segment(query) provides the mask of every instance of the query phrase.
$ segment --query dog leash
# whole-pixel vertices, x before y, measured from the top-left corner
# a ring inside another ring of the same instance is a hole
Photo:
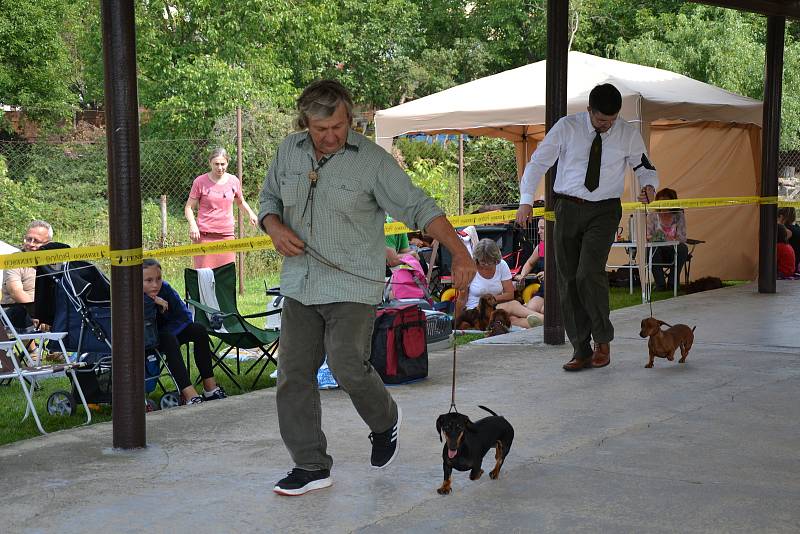
[[[653,298],[652,291],[648,288],[650,288],[650,267],[648,267],[648,261],[650,252],[648,249],[646,241],[646,236],[648,220],[648,216],[647,207],[648,203],[644,203],[644,214],[645,218],[644,222],[645,226],[645,263],[645,283],[647,284],[649,296],[648,301],[650,313],[650,318],[654,318],[653,312],[653,308],[652,304]],[[646,187],[645,189],[645,194],[647,197]],[[646,198],[649,200],[649,197]]]
[[[306,250],[310,257],[323,264],[331,268],[345,273],[369,282],[385,284],[385,281],[379,281],[349,271],[344,269],[327,258],[317,251],[307,243],[304,243]],[[454,330],[453,347],[453,367],[451,393],[451,401],[449,411],[458,413],[455,401],[456,369],[457,351],[456,338],[457,334]],[[458,291],[456,290],[455,298],[458,299]]]
[[[457,334],[454,329],[453,338],[453,363],[452,376],[451,397],[451,401],[448,413],[453,412],[458,413],[455,401],[456,370],[456,356],[457,344],[456,340]],[[458,295],[459,291],[457,289],[455,295],[455,300],[458,301]]]

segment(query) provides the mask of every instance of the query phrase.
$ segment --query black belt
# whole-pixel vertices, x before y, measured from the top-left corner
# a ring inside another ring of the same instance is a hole
[[[597,201],[592,201],[578,197],[567,195],[561,193],[553,192],[553,199],[561,199],[570,201],[574,203],[581,204],[598,204],[615,201],[620,201],[616,198],[605,199]]]

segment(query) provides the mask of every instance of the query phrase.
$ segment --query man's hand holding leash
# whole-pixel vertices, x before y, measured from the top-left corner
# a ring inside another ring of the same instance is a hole
[[[641,189],[640,193],[638,197],[638,201],[643,203],[648,204],[654,200],[655,196],[655,188],[651,185],[647,185]]]
[[[284,224],[276,214],[269,214],[262,219],[263,228],[272,240],[276,250],[283,256],[296,256],[304,252],[304,243],[289,227]]]
[[[460,291],[467,290],[476,272],[476,265],[463,242],[460,239],[449,221],[443,216],[439,216],[430,221],[425,229],[425,233],[435,238],[452,253],[451,275],[453,287]]]
[[[516,216],[516,223],[523,228],[526,228],[530,219],[532,212],[532,205],[528,204],[520,204]]]

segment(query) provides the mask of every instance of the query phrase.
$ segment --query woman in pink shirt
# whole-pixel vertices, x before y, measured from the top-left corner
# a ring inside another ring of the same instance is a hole
[[[234,220],[232,207],[234,200],[247,212],[250,224],[256,226],[258,217],[243,198],[240,180],[235,176],[226,172],[229,161],[227,151],[223,148],[215,148],[209,157],[210,172],[195,178],[184,210],[185,216],[189,224],[189,237],[193,243],[203,243],[234,239]],[[235,261],[235,252],[193,256],[194,268],[208,267],[213,268]],[[195,210],[197,210],[197,218],[195,219]]]

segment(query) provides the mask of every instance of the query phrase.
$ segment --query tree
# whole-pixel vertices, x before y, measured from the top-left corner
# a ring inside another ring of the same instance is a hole
[[[693,9],[674,14],[663,14],[656,16],[643,16],[638,23],[645,30],[641,35],[628,40],[620,39],[615,48],[618,59],[670,70],[756,99],[763,99],[765,48],[765,18],[757,15],[730,10],[694,5]],[[789,33],[785,50],[781,143],[782,149],[800,146],[800,49],[800,45]]]
[[[78,96],[72,89],[77,79],[77,65],[74,44],[74,36],[79,27],[77,13],[74,4],[67,0],[0,0],[0,77],[0,103],[22,107],[28,116],[36,119],[41,123],[47,123],[68,116],[71,109],[78,105]]]
[[[188,3],[180,0],[155,1],[148,0],[137,3],[137,57],[140,105],[150,110],[143,118],[143,128],[151,136],[204,138],[212,131],[216,118],[235,109],[253,102],[265,102],[289,106],[296,92],[291,80],[291,69],[283,63],[273,42],[275,34],[279,31],[281,14],[285,12],[288,0],[249,0],[231,3],[221,9],[218,3],[210,0],[194,0]],[[94,19],[93,30],[86,35],[87,90],[89,99],[102,103],[102,51],[100,47],[98,9],[87,9],[87,16]]]

